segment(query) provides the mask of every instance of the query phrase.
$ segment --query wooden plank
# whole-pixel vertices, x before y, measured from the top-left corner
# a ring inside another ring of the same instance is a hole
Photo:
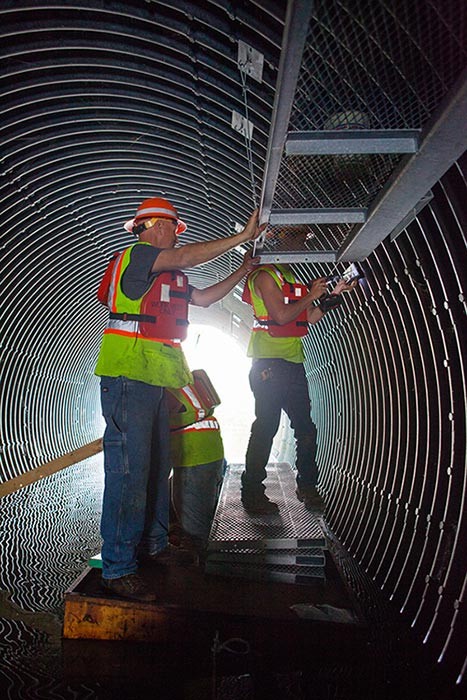
[[[68,453],[58,458],[44,464],[4,483],[0,484],[0,498],[19,490],[37,481],[53,474],[65,468],[81,461],[102,451],[102,439],[99,439]]]
[[[171,621],[171,617],[163,607],[148,603],[128,602],[120,599],[98,598],[86,598],[82,595],[72,594],[67,594],[65,600],[65,611],[63,633],[64,639],[97,639],[164,642],[168,640]]]
[[[209,576],[198,568],[173,565],[163,566],[151,563],[141,569],[141,575],[159,595],[155,603],[131,601],[109,596],[100,588],[101,573],[99,569],[88,567],[66,594],[63,634],[64,639],[90,639],[162,642],[179,646],[187,638],[212,639],[217,629],[231,636],[246,635],[261,638],[261,644],[268,644],[268,639],[275,640],[286,627],[294,638],[309,637],[312,622],[299,618],[292,608],[295,604],[327,604],[351,610],[352,604],[335,570],[328,566],[330,579],[305,586],[299,586],[282,583],[261,583],[238,579],[234,583],[228,578]],[[346,635],[354,635],[356,625],[337,625],[347,628]]]

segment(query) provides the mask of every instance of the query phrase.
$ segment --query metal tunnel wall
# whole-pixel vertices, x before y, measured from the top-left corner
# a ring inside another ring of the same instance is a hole
[[[264,160],[285,3],[251,13],[249,6],[208,3],[204,9],[195,2],[95,2],[91,0],[48,3],[7,0],[0,5],[2,64],[0,91],[3,98],[0,134],[2,225],[2,314],[0,325],[2,351],[1,418],[1,481],[10,479],[100,437],[102,431],[96,378],[93,372],[106,313],[96,302],[94,294],[110,255],[132,242],[122,227],[142,200],[158,191],[172,200],[188,223],[189,233],[183,242],[203,241],[216,234],[233,233],[236,222],[245,222],[253,208],[250,177],[243,136],[231,128],[232,108],[243,109],[242,87],[237,64],[238,36],[262,49],[273,63],[265,65],[261,95],[250,101],[250,113],[255,115],[255,145]],[[192,276],[195,284],[207,285],[225,275],[241,261],[242,253],[234,250],[210,267],[204,266]]]
[[[307,336],[307,358],[314,416],[318,426],[319,454],[324,492],[328,500],[330,525],[342,543],[374,578],[385,595],[397,606],[420,640],[440,663],[448,657],[461,675],[464,662],[462,607],[466,534],[465,511],[466,481],[465,284],[465,162],[456,164],[436,187],[434,200],[397,240],[384,242],[364,264],[366,278],[357,295],[346,297],[346,310],[338,310],[339,318],[325,319],[317,331]]]
[[[344,306],[322,321],[306,339],[307,370],[310,383],[313,417],[318,427],[319,461],[330,526],[345,547],[374,578],[386,597],[392,600],[435,660],[447,663],[456,676],[462,674],[462,601],[464,580],[466,468],[465,395],[465,210],[463,202],[467,193],[463,161],[454,165],[434,190],[434,200],[395,241],[385,241],[363,265],[365,276],[356,293],[346,296]],[[36,299],[52,296],[65,317],[59,324],[55,313],[38,311],[32,318],[9,313],[8,336],[3,335],[2,428],[2,476],[4,481],[101,436],[97,378],[92,374],[102,326],[102,312],[93,301],[62,294],[62,288],[70,289],[75,272],[86,268],[86,252],[68,244],[54,254],[38,251],[33,238],[22,243],[35,263],[26,267],[22,258],[10,266],[6,280],[10,283],[12,299],[23,300],[25,274]],[[47,273],[48,266],[58,258],[65,268],[62,281]],[[305,277],[325,272],[304,265],[300,273]]]
[[[218,64],[239,20],[250,43],[259,43],[266,56],[266,81],[254,102],[256,166],[259,172],[264,161],[285,2],[275,16],[268,3],[253,3],[257,17],[243,1],[235,19],[226,2],[208,3],[212,12],[202,17],[202,31],[192,18],[193,3],[166,3],[167,17],[177,30],[161,29],[165,54],[159,63],[168,71],[154,88],[151,24],[160,20],[146,15],[156,3],[135,2],[131,22],[124,3],[75,3],[91,13],[75,14],[74,4],[66,1],[54,19],[55,38],[46,6],[24,27],[13,2],[3,4],[11,10],[9,104],[2,127],[2,258],[0,343],[0,482],[5,482],[101,437],[102,429],[97,378],[93,373],[106,313],[95,301],[95,288],[109,255],[129,241],[120,227],[140,200],[162,185],[188,215],[190,241],[231,231],[235,222],[245,220],[251,208],[250,177],[240,135],[228,132],[232,103],[242,106],[234,43],[224,66]],[[352,557],[360,563],[414,631],[429,660],[447,670],[452,685],[466,672],[463,652],[466,524],[465,242],[467,185],[465,159],[455,163],[433,190],[433,200],[394,241],[386,239],[362,265],[366,280],[304,340],[313,414],[318,430],[318,457],[330,528]],[[242,256],[235,251],[190,276],[194,284],[204,286],[227,274]],[[166,112],[152,114],[150,98],[136,128],[131,111],[157,92]],[[188,167],[164,138],[174,123],[177,139],[189,152]],[[296,265],[302,277],[309,279],[330,272],[329,265]],[[89,31],[89,17],[103,6],[110,20]],[[150,168],[158,149],[165,151],[162,181]],[[105,81],[91,49],[105,36],[99,52],[106,56]],[[246,322],[249,314],[233,299],[225,306]],[[192,51],[194,41],[202,41],[208,59]],[[179,106],[190,99],[189,117],[180,118]],[[78,58],[82,61],[71,84],[70,72]],[[209,47],[209,21],[218,33]],[[180,82],[174,86],[168,70],[178,71]],[[172,172],[177,176],[181,194],[171,185]],[[123,59],[130,36],[132,53]],[[107,95],[101,93],[102,84],[112,85]],[[23,3],[33,15],[35,3]],[[83,108],[91,116],[80,120]]]

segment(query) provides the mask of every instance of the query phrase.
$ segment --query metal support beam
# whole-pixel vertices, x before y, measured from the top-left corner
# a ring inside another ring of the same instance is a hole
[[[420,134],[420,130],[338,130],[334,131],[307,131],[289,132],[286,143],[286,155],[294,155],[382,154],[395,153],[414,153],[418,151]]]
[[[390,233],[390,240],[393,241],[410,225],[422,210],[433,198],[433,194],[431,189],[415,206]]]
[[[417,154],[404,158],[369,211],[366,223],[358,228],[354,228],[339,250],[338,261],[356,261],[365,259],[399,224],[463,153],[467,145],[466,117],[467,113],[467,68],[453,89],[447,96],[440,108],[422,133],[420,148]]]
[[[345,224],[364,223],[366,219],[366,214],[367,210],[362,208],[321,208],[307,209],[275,209],[271,211],[269,222],[271,226],[278,225],[320,224]]]
[[[330,262],[335,263],[337,260],[337,251],[317,251],[302,250],[298,251],[256,251],[260,259],[260,264],[275,263],[301,263],[305,262],[310,263],[325,263]]]
[[[285,143],[286,136],[306,39],[314,3],[310,0],[289,0],[287,10],[275,94],[263,181],[260,203],[260,223],[268,222]],[[263,239],[257,242],[262,245]]]

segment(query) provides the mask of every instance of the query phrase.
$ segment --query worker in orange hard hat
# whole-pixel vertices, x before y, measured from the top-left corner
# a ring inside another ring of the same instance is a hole
[[[102,547],[102,586],[109,593],[130,599],[155,601],[155,595],[137,573],[139,562],[148,559],[160,560],[168,550],[169,486],[169,425],[165,388],[177,389],[192,383],[193,379],[180,344],[187,334],[189,304],[206,307],[225,296],[254,266],[250,254],[246,255],[241,265],[225,279],[205,289],[197,289],[190,284],[184,270],[209,261],[245,242],[256,238],[261,233],[256,210],[250,217],[243,231],[228,237],[176,246],[177,234],[186,228],[173,204],[159,196],[141,202],[134,218],[124,226],[139,239],[116,255],[109,265],[99,289],[98,298],[108,307],[109,313],[95,372],[101,377],[101,403],[106,425],[103,442],[105,479],[101,525]]]
[[[174,234],[178,235],[186,231],[187,227],[185,223],[179,219],[177,210],[168,200],[158,197],[154,197],[143,201],[137,209],[135,217],[125,223],[124,228],[129,232],[137,235],[145,228],[149,228],[153,220],[159,218],[173,220],[178,223]]]

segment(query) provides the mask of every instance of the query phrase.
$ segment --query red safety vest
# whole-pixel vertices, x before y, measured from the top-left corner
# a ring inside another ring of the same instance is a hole
[[[253,331],[263,331],[268,332],[271,337],[302,337],[306,335],[308,330],[307,310],[302,311],[298,317],[286,324],[280,325],[267,314],[259,315],[253,301],[251,291],[249,284],[249,278],[247,278],[242,295],[242,300],[247,303],[253,306],[255,317]],[[285,304],[294,303],[309,293],[309,288],[305,285],[294,281],[287,280],[282,272],[274,266],[267,266],[279,279]],[[292,280],[294,280],[292,273],[289,273]],[[262,306],[266,308],[263,301]]]
[[[163,272],[158,275],[148,291],[144,296],[141,307],[140,334],[146,337],[166,338],[183,340],[187,337],[188,321],[188,304],[190,295],[188,277],[182,272],[177,270]]]
[[[204,370],[192,370],[193,383],[178,389],[168,389],[166,394],[169,411],[171,429],[177,429],[191,425],[211,415],[215,407],[222,403],[208,376]]]
[[[108,306],[108,299],[111,282],[114,269],[116,261],[120,254],[119,252],[114,252],[111,258],[108,263],[100,284],[96,294],[98,300],[102,305]]]
[[[144,337],[151,339],[162,340],[168,339],[181,341],[186,339],[188,326],[188,305],[190,294],[188,278],[182,271],[175,270],[159,273],[149,289],[143,296],[140,309],[140,314],[134,314],[110,312],[109,319],[138,323],[137,332]],[[97,292],[97,299],[106,306],[109,301],[109,293],[112,282],[116,264],[120,254],[114,253],[107,267]]]

